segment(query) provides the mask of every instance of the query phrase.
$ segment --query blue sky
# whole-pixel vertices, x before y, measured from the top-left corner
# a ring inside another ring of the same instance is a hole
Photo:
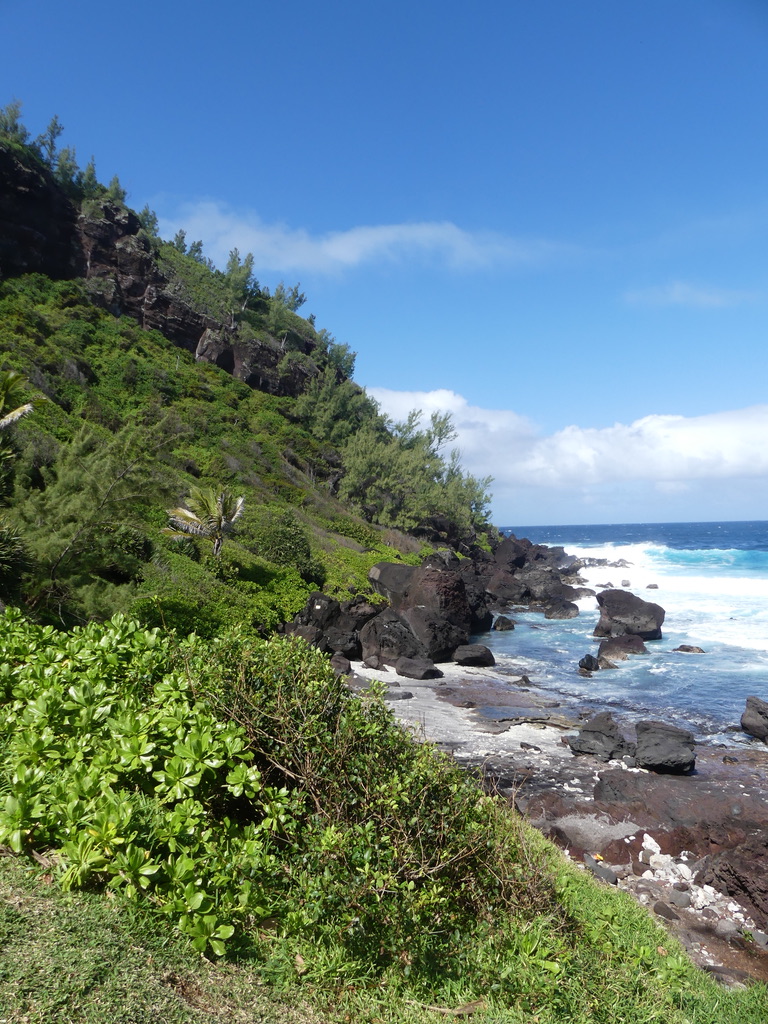
[[[766,313],[768,309],[768,5],[762,0],[495,0],[474,5],[443,2],[209,3],[137,0],[129,6],[82,0],[0,0],[5,45],[0,74],[0,103],[21,99],[27,126],[36,133],[57,113],[83,165],[93,153],[101,180],[118,174],[136,209],[149,202],[169,237],[181,226],[220,264],[232,247],[254,252],[257,276],[265,285],[302,283],[308,313],[358,353],[355,377],[398,419],[411,407],[452,410],[466,467],[494,477],[494,519],[499,525],[767,518],[768,436]]]

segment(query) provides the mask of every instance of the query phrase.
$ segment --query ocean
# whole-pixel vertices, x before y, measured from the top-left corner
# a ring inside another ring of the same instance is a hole
[[[536,613],[514,613],[515,631],[486,633],[476,639],[493,649],[500,675],[527,673],[533,686],[571,708],[589,711],[610,710],[620,722],[654,717],[692,730],[698,739],[731,744],[748,742],[738,724],[749,694],[768,700],[768,521],[745,522],[672,523],[504,528],[504,532],[549,545],[562,545],[571,556],[627,562],[627,567],[594,566],[580,573],[592,589],[607,582],[619,588],[628,580],[628,589],[645,600],[660,604],[666,610],[662,641],[648,642],[649,655],[619,662],[616,670],[600,670],[587,679],[578,674],[578,660],[598,647],[592,633],[599,616],[595,599],[580,600],[578,619],[551,621]],[[683,643],[701,647],[706,654],[684,654],[673,651]]]

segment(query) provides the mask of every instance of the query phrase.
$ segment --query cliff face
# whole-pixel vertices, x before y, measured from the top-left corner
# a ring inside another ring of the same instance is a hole
[[[15,150],[0,143],[0,279],[36,272],[58,279],[82,276],[86,271],[77,231],[78,211],[44,168],[22,158]]]
[[[56,279],[84,278],[90,283],[93,300],[116,316],[128,315],[146,329],[155,329],[202,361],[214,363],[255,389],[275,394],[295,396],[303,392],[317,368],[306,362],[279,367],[284,354],[282,344],[276,338],[248,336],[238,325],[226,324],[194,308],[180,296],[174,285],[158,266],[150,243],[141,232],[138,217],[125,207],[106,199],[87,203],[81,213],[45,167],[0,142],[0,280],[35,271]],[[315,344],[308,338],[303,340],[304,354],[311,356]]]

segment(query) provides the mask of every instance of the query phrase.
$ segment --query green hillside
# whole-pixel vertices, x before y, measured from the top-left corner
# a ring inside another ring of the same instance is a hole
[[[67,626],[125,611],[149,623],[211,633],[236,621],[264,631],[296,612],[314,587],[338,596],[368,590],[366,570],[381,558],[413,558],[425,540],[442,541],[470,550],[488,531],[488,483],[465,474],[449,449],[453,434],[448,417],[389,424],[351,377],[355,354],[296,313],[304,301],[298,287],[265,289],[253,277],[251,257],[232,252],[227,268],[220,272],[203,256],[202,243],[162,242],[155,234],[156,218],[147,210],[137,217],[126,209],[120,184],[99,185],[92,166],[80,172],[72,153],[44,140],[31,141],[11,107],[0,119],[0,156],[17,176],[32,173],[47,199],[63,204],[87,241],[127,224],[96,275],[55,280],[42,273],[7,274],[0,284],[0,368],[21,374],[27,386],[23,397],[46,399],[2,436],[8,451],[2,484],[5,569],[0,580],[0,598],[19,601],[37,620]],[[244,513],[218,559],[201,539],[169,540],[167,509],[183,505],[194,487],[244,498]],[[137,314],[114,316],[125,281],[125,251],[149,280],[159,283],[171,312],[155,318],[170,336],[137,324]],[[178,316],[203,327],[209,359],[189,350]]]

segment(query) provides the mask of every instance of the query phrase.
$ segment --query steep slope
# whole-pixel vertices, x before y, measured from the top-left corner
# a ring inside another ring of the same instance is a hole
[[[448,542],[470,550],[488,512],[484,484],[462,474],[455,459],[443,459],[440,449],[452,435],[448,419],[438,417],[424,430],[415,418],[394,429],[351,378],[355,355],[297,312],[304,299],[297,289],[263,289],[252,275],[252,257],[233,252],[224,272],[202,256],[202,243],[164,242],[156,235],[156,220],[148,210],[139,215],[127,208],[118,182],[100,186],[90,168],[82,173],[25,141],[0,132],[0,371],[19,371],[46,402],[14,430],[15,458],[4,465],[3,500],[8,507],[0,522],[0,600],[19,600],[41,620],[67,625],[125,610],[150,622],[212,631],[234,620],[263,630],[294,614],[316,585],[340,596],[368,588],[366,570],[381,558],[415,558],[423,540]],[[167,509],[183,503],[194,485],[244,496],[246,513],[220,558],[213,558],[202,538],[175,543],[166,536]]]

